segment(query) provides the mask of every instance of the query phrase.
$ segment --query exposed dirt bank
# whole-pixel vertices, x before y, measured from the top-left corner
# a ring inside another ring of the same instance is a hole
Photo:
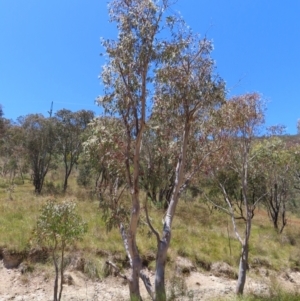
[[[21,269],[6,269],[1,260],[0,265],[0,301],[12,300],[17,301],[47,301],[53,300],[53,275],[44,271],[35,271],[22,274]],[[67,281],[70,283],[64,285],[63,296],[62,301],[98,301],[105,300],[109,301],[116,300],[128,300],[128,289],[121,278],[112,276],[100,281],[90,281],[85,275],[78,271],[66,271]],[[177,280],[168,285],[169,295],[173,292],[178,295],[175,300],[209,300],[215,297],[221,297],[228,300],[232,299],[236,281],[228,278],[214,276],[211,272],[203,273],[193,271],[185,279],[184,283]],[[270,285],[274,285],[274,280],[286,289],[296,290],[300,281],[300,272],[295,272],[283,273],[276,275],[262,269],[263,270],[257,270],[256,274],[248,277],[245,293],[253,292],[259,294],[268,294]],[[142,291],[145,300],[149,300],[146,292],[141,283]],[[184,296],[179,294],[185,292]],[[153,281],[153,275],[150,275]]]

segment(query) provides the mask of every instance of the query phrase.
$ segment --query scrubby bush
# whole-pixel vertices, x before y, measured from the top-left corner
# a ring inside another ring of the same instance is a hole
[[[52,252],[52,257],[55,270],[54,295],[54,301],[60,301],[63,288],[63,283],[64,259],[66,247],[82,237],[87,231],[87,225],[76,212],[76,204],[73,202],[66,201],[62,203],[58,203],[50,199],[42,209],[34,232],[36,238],[39,245],[44,246],[46,245]],[[60,288],[58,293],[58,283],[59,273],[60,275]],[[60,256],[60,266],[59,268],[58,259]],[[58,255],[59,249],[60,251],[60,255]]]

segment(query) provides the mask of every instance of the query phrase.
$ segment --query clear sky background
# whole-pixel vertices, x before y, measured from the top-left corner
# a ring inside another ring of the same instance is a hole
[[[14,120],[19,116],[34,113],[41,113],[47,116],[52,100],[54,112],[63,108],[72,110],[89,109],[100,115],[101,111],[94,103],[95,98],[103,92],[98,76],[104,61],[100,54],[103,50],[99,38],[116,38],[115,26],[108,22],[107,0],[0,0],[0,102],[3,106],[5,117]],[[218,73],[226,81],[229,95],[234,95],[257,91],[267,100],[266,125],[282,124],[287,127],[287,133],[295,134],[297,121],[300,117],[300,2],[299,0],[178,0],[177,4],[172,9],[180,12],[194,31],[213,40],[214,46],[212,57],[216,60]]]

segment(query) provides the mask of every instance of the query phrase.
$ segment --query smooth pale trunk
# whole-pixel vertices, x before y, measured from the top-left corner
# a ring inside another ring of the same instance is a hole
[[[183,176],[185,165],[186,156],[188,139],[190,128],[189,122],[186,122],[184,129],[183,138],[183,143],[181,149],[181,153],[178,159],[175,174],[175,181],[172,193],[170,202],[164,222],[163,233],[162,239],[158,243],[158,248],[156,262],[155,288],[155,294],[156,296],[155,301],[166,301],[165,282],[165,269],[167,254],[171,239],[171,230],[172,222],[178,202],[180,193],[180,189],[183,182]]]
[[[243,294],[245,284],[246,280],[246,276],[248,265],[248,243],[246,243],[246,244],[242,246],[242,252],[239,265],[239,270],[237,283],[236,288],[236,294],[241,295]]]
[[[166,301],[165,278],[165,269],[167,257],[167,252],[170,244],[171,238],[171,229],[172,219],[174,215],[176,206],[178,201],[179,193],[175,185],[175,191],[174,195],[171,200],[165,220],[163,234],[162,239],[158,243],[158,247],[156,259],[156,263],[155,286],[155,301]]]

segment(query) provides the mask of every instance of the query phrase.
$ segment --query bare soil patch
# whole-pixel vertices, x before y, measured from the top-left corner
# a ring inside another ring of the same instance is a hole
[[[53,275],[44,271],[37,271],[22,273],[22,268],[14,269],[9,269],[5,268],[2,260],[0,263],[0,301],[6,301],[10,300],[19,301],[53,301]],[[65,273],[66,277],[66,283],[64,287],[62,301],[98,301],[105,300],[110,301],[121,300],[128,300],[128,287],[121,278],[111,276],[103,280],[94,281],[90,280],[82,273],[78,271],[67,270]],[[175,300],[210,300],[217,297],[226,300],[231,300],[235,289],[236,280],[225,277],[218,277],[209,272],[191,271],[188,276],[183,276],[184,287],[172,280],[168,285],[169,294],[175,294]],[[256,270],[255,277],[249,275],[244,293],[268,294],[272,279],[276,278],[279,284],[285,289],[296,290],[300,281],[300,272],[285,272],[280,274],[266,275],[266,270]],[[145,300],[149,300],[147,293],[142,283],[141,284],[142,294]],[[153,273],[149,272],[149,275],[153,283],[154,277]]]

